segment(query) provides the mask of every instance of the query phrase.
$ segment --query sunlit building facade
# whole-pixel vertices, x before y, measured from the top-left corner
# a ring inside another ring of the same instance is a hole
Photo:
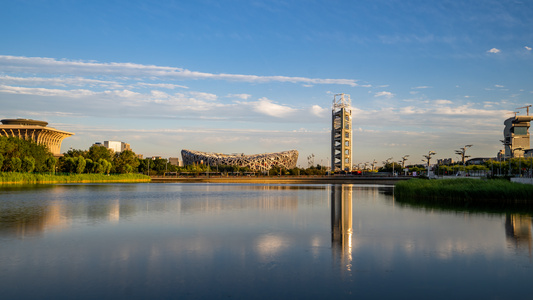
[[[127,150],[132,151],[130,144],[124,142],[116,141],[104,141],[102,145],[102,143],[98,142],[92,145],[98,146],[102,146],[113,151],[115,153],[120,153]]]
[[[0,126],[0,136],[21,138],[22,139],[31,140],[35,142],[46,146],[54,156],[61,156],[61,146],[63,139],[64,139],[75,134],[50,127],[47,127],[48,123],[44,121],[33,120],[29,119],[5,119],[0,121],[3,123]]]
[[[250,155],[246,155],[242,154],[238,155],[232,154],[232,155],[216,153],[211,153],[189,150],[182,150],[181,153],[184,166],[185,165],[203,164],[211,166],[224,165],[243,167],[247,167],[254,171],[267,171],[274,167],[279,167],[283,169],[291,169],[296,167],[298,156],[298,150],[293,150],[275,153],[271,153]]]
[[[533,116],[530,116],[528,112],[528,115],[524,116],[515,116],[504,121],[505,128],[503,132],[504,136],[504,140],[502,141],[504,145],[504,154],[503,152],[505,158],[520,157],[524,157],[526,152],[530,149],[530,135],[529,131],[530,123],[533,119]]]

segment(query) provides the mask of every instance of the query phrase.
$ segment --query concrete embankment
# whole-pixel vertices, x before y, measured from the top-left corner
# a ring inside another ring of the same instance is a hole
[[[516,177],[518,178],[511,178],[511,182],[515,182],[524,184],[528,184],[533,185],[533,178],[522,178]]]
[[[372,177],[350,176],[336,176],[314,177],[233,177],[157,177],[153,176],[151,182],[156,183],[239,183],[262,184],[368,184],[393,185],[400,181],[411,179],[410,177]]]

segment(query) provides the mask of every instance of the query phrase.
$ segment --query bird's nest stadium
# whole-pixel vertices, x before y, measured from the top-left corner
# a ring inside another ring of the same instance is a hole
[[[210,166],[225,165],[244,167],[248,167],[253,171],[265,171],[269,170],[273,167],[278,167],[286,169],[291,169],[296,167],[298,156],[298,150],[293,150],[275,153],[256,154],[254,155],[234,154],[230,155],[217,153],[211,153],[188,150],[182,150],[181,153],[184,165],[205,164]]]

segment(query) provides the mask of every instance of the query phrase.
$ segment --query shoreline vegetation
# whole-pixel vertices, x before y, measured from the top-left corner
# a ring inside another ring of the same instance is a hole
[[[113,174],[109,175],[101,174],[60,174],[56,175],[52,174],[26,173],[12,172],[0,172],[0,185],[21,184],[42,184],[65,183],[98,183],[107,182],[111,183],[116,182],[150,182],[151,180],[150,176],[139,174]]]
[[[411,204],[422,205],[420,204],[452,206],[459,208],[478,208],[482,207],[493,208],[533,208],[533,185],[515,183],[500,179],[489,179],[485,180],[462,178],[457,179],[448,179],[434,180],[414,179],[397,183],[394,190],[394,194],[397,201]]]

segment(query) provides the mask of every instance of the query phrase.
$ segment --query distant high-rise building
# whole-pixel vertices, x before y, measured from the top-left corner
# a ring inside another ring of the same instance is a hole
[[[96,145],[103,146],[109,149],[113,150],[113,152],[119,153],[124,151],[127,150],[132,151],[130,144],[124,142],[116,141],[104,141],[104,143],[102,144],[98,142],[93,145]]]
[[[62,140],[74,134],[69,132],[58,130],[51,127],[47,127],[48,123],[44,121],[33,120],[29,119],[5,119],[0,121],[3,123],[0,126],[0,136],[22,138],[20,139],[32,140],[37,143],[45,145],[54,156],[61,156],[60,150],[62,142]]]
[[[352,151],[353,147],[352,132],[352,113],[350,96],[347,94],[336,94],[334,97],[332,109],[332,120],[331,143],[331,171],[352,171]]]
[[[179,167],[183,166],[183,163],[179,158],[175,157],[170,157],[169,156],[168,161],[171,165],[177,166],[181,166]]]

